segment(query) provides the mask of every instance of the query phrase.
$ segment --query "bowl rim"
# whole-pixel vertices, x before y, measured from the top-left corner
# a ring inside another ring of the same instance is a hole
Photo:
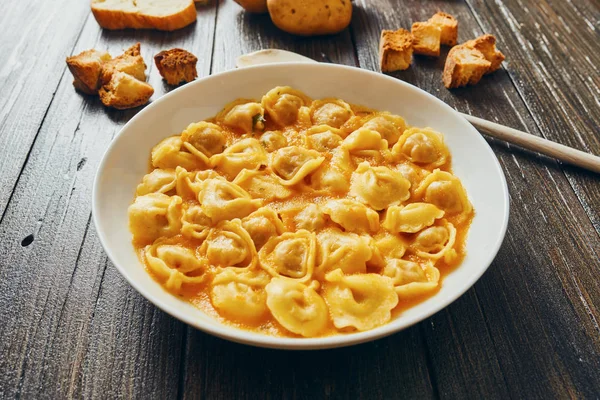
[[[371,341],[385,337],[403,330],[430,317],[450,305],[470,289],[488,269],[495,258],[505,238],[509,220],[510,198],[505,175],[495,154],[487,142],[472,125],[453,108],[428,92],[402,80],[369,70],[345,65],[301,62],[281,62],[253,66],[225,71],[204,77],[175,89],[156,100],[139,112],[124,125],[114,137],[105,151],[99,164],[94,178],[92,194],[92,216],[99,239],[109,259],[118,271],[137,292],[154,305],[171,316],[197,329],[226,340],[259,347],[292,350],[315,350],[350,346]],[[403,86],[407,89],[419,92],[441,108],[449,111],[462,120],[477,133],[477,137],[493,160],[493,165],[500,178],[503,189],[503,215],[500,234],[492,245],[483,266],[474,274],[469,276],[462,288],[443,299],[426,312],[405,319],[401,325],[395,325],[391,322],[368,331],[314,338],[297,338],[275,337],[220,324],[210,325],[194,319],[174,306],[157,299],[130,275],[127,270],[117,263],[113,251],[107,244],[107,234],[102,228],[102,223],[98,218],[101,193],[99,192],[100,180],[110,155],[118,145],[120,139],[126,130],[138,120],[175,95],[212,79],[225,79],[229,76],[247,70],[262,69],[267,70],[280,68],[285,65],[306,68],[329,68],[347,70],[374,78],[386,80]]]

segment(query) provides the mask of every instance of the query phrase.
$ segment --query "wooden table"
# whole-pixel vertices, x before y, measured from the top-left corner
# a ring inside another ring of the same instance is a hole
[[[90,215],[92,182],[100,158],[115,134],[139,109],[124,111],[106,110],[97,99],[76,94],[64,58],[87,48],[107,49],[114,55],[140,40],[156,99],[170,90],[160,79],[151,59],[161,48],[183,47],[198,55],[200,77],[233,68],[237,55],[264,48],[286,48],[316,59],[378,70],[377,46],[381,29],[407,27],[442,8],[460,20],[460,42],[486,32],[495,34],[507,59],[502,70],[486,78],[476,87],[447,91],[440,80],[444,59],[415,58],[410,70],[392,75],[426,90],[461,111],[527,131],[579,149],[600,154],[600,2],[596,0],[484,1],[356,0],[352,26],[336,36],[298,39],[275,29],[268,17],[244,14],[232,0],[198,8],[198,23],[174,33],[101,30],[91,14],[88,0],[25,1],[5,0],[0,18],[0,264],[0,398],[129,397],[142,398],[402,398],[599,398],[600,388],[600,177],[488,138],[507,176],[511,199],[511,217],[506,240],[488,272],[470,291],[449,307],[412,328],[382,340],[350,348],[313,352],[287,352],[247,347],[220,340],[189,327],[162,312],[132,289],[108,260],[100,244]]]

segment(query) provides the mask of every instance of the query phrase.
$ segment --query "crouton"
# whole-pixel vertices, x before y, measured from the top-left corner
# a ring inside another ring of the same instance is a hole
[[[117,109],[125,109],[140,106],[147,103],[149,99],[154,93],[154,89],[150,85],[143,81],[139,80],[125,72],[115,71],[112,75],[110,81],[101,88],[99,92],[100,98],[103,104],[108,107],[113,107]]]
[[[441,44],[451,46],[456,46],[458,39],[458,22],[452,15],[442,12],[438,12],[429,19],[428,22],[440,28],[441,30],[441,36],[440,40]]]
[[[500,68],[502,62],[505,58],[504,54],[496,49],[496,37],[490,34],[486,34],[475,39],[467,41],[463,45],[469,48],[475,49],[481,52],[484,56],[491,64],[491,66],[486,73],[490,73],[495,71]]]
[[[198,58],[191,53],[185,50],[177,48],[159,52],[154,58],[155,62],[161,76],[171,85],[177,85],[184,81],[186,83],[195,80],[197,76],[196,66]]]
[[[479,50],[460,45],[452,48],[447,57],[443,74],[443,82],[446,88],[455,88],[468,85],[469,84],[473,85],[478,83],[482,77],[489,69],[492,65]]]
[[[411,33],[404,29],[398,29],[397,31],[387,30],[382,31],[380,39],[380,67],[382,72],[389,72],[407,69],[410,65],[412,60],[413,46],[413,37]]]
[[[413,50],[415,54],[437,57],[440,55],[441,30],[438,26],[425,22],[417,22],[412,25],[411,33],[412,33],[414,39],[413,46]]]
[[[140,43],[138,42],[125,51],[123,54],[103,64],[101,75],[101,85],[105,85],[110,82],[114,72],[124,72],[132,76],[141,81],[146,81],[145,69],[146,71],[146,65],[140,53]]]
[[[93,49],[89,50],[86,50],[75,56],[67,57],[66,62],[70,71],[74,75],[74,80],[73,84],[77,90],[87,94],[96,94],[100,86],[100,76],[103,64],[111,59],[110,53],[105,52]]]

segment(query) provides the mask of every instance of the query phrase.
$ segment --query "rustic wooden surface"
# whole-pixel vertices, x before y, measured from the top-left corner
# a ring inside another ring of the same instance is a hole
[[[92,179],[104,151],[119,128],[140,110],[106,111],[96,98],[75,94],[63,58],[93,46],[115,54],[136,41],[141,41],[156,99],[169,91],[153,67],[151,58],[158,50],[178,46],[198,55],[200,77],[232,68],[237,55],[267,47],[286,48],[316,59],[376,70],[379,30],[409,26],[440,9],[458,16],[461,42],[484,32],[494,33],[507,59],[502,70],[485,78],[477,87],[447,91],[439,79],[444,60],[416,57],[411,69],[391,75],[416,85],[463,111],[600,155],[600,2],[584,0],[543,0],[532,2],[513,0],[356,0],[352,26],[336,36],[300,39],[278,31],[266,16],[245,15],[232,0],[198,8],[198,23],[174,33],[101,31],[91,15],[87,1],[61,0],[34,3],[12,0],[3,1],[0,76],[0,398],[307,398],[600,398],[600,177],[488,138],[507,176],[512,204],[508,234],[497,258],[482,279],[454,304],[418,325],[387,338],[351,348],[314,352],[289,352],[252,348],[223,341],[194,330],[156,309],[129,286],[108,261],[90,218]]]

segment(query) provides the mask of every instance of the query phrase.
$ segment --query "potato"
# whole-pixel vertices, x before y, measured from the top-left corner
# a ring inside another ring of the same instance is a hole
[[[274,24],[279,28],[289,33],[305,36],[333,34],[339,32],[347,27],[351,21],[352,13],[352,6],[350,0],[267,0],[268,11]]]
[[[233,0],[241,6],[247,11],[251,13],[256,13],[261,14],[267,12],[267,0]]]

